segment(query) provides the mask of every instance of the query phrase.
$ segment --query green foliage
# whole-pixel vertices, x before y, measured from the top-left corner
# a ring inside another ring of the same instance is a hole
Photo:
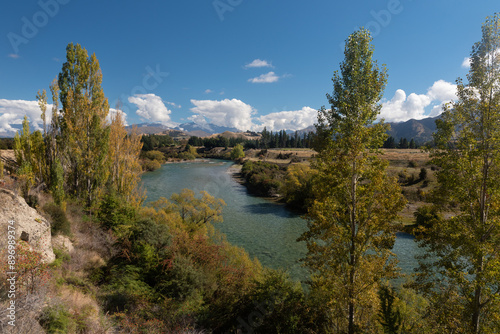
[[[48,306],[43,309],[40,317],[39,322],[43,329],[49,334],[61,334],[74,333],[76,329],[76,324],[72,318],[68,310],[61,305],[56,305],[52,306]]]
[[[71,236],[71,224],[67,217],[65,212],[60,206],[55,203],[49,203],[44,205],[42,209],[45,212],[50,215],[51,221],[51,233],[53,236],[58,234],[62,234],[67,236]]]
[[[58,77],[58,86],[62,108],[57,124],[59,128],[51,130],[60,134],[58,142],[62,166],[68,166],[65,170],[68,174],[65,179],[69,194],[85,201],[87,208],[92,209],[96,203],[104,187],[109,176],[109,162],[108,158],[109,144],[109,127],[106,120],[109,112],[109,105],[102,88],[102,73],[95,54],[89,56],[86,49],[78,44],[69,43],[66,49],[66,60]]]
[[[23,162],[21,166],[18,168],[17,173],[18,178],[21,189],[21,193],[23,197],[27,200],[28,200],[30,190],[35,183],[35,176],[33,172],[32,166],[31,164],[27,162]]]
[[[442,330],[455,330],[460,333],[491,333],[500,331],[500,300],[498,296],[500,289],[500,231],[498,222],[500,218],[500,171],[499,167],[500,155],[500,93],[498,89],[500,82],[500,13],[486,19],[482,29],[482,40],[473,46],[471,54],[471,66],[467,78],[469,84],[464,84],[461,79],[457,80],[457,101],[446,107],[441,119],[436,121],[437,131],[434,136],[436,146],[432,151],[433,164],[441,168],[436,172],[438,186],[433,197],[436,204],[443,210],[454,210],[453,215],[432,225],[419,243],[430,251],[422,258],[417,285],[430,301],[430,307],[435,327]],[[456,203],[456,207],[450,208],[450,203]]]
[[[422,181],[426,180],[427,178],[427,169],[424,167],[422,167],[419,174],[419,180]]]
[[[243,150],[243,146],[240,144],[238,144],[232,149],[230,157],[231,157],[231,160],[237,160],[241,159],[245,157],[245,154]]]
[[[379,314],[379,321],[383,328],[385,334],[398,334],[401,322],[401,316],[399,312],[395,307],[395,300],[396,298],[393,289],[387,286],[382,286],[379,290],[380,307]]]
[[[437,227],[439,223],[444,219],[436,206],[432,206],[426,205],[427,206],[422,206],[417,209],[414,214],[416,227],[419,232],[431,231],[433,227]]]
[[[408,163],[408,167],[411,168],[415,168],[417,167],[417,163],[413,160],[410,160]]]
[[[105,194],[100,204],[98,212],[97,217],[102,226],[103,226],[107,229],[111,229],[115,228],[120,225],[129,225],[134,220],[135,216],[135,208],[125,201],[119,195],[111,192]]]
[[[51,182],[50,187],[54,201],[58,205],[64,209],[65,205],[64,179],[64,171],[60,161],[57,157],[54,162],[51,166],[51,178],[50,176]]]
[[[145,171],[154,171],[160,168],[161,168],[161,163],[157,160],[153,160],[145,159],[147,160],[142,160],[141,165],[142,163],[142,169]]]
[[[288,206],[295,209],[301,210],[305,212],[309,206],[313,203],[314,198],[313,191],[313,179],[317,174],[315,170],[304,164],[298,164],[296,165],[290,165],[287,169],[283,189],[283,194]]]
[[[149,151],[156,150],[160,148],[168,147],[174,144],[173,140],[170,136],[166,135],[145,134],[141,136],[141,142],[143,143],[142,150],[145,151]]]
[[[238,304],[236,309],[231,310],[230,314],[222,315],[213,315],[219,318],[226,317],[226,322],[219,327],[217,332],[235,332],[239,330],[244,332],[251,333],[276,334],[281,333],[285,334],[304,333],[311,329],[313,323],[308,321],[311,316],[308,309],[304,293],[299,283],[291,281],[285,273],[278,271],[266,270],[263,277],[257,280],[252,288]]]
[[[285,173],[285,169],[279,167],[278,165],[265,162],[246,161],[243,165],[241,172],[247,183],[249,190],[257,195],[266,196],[273,196],[279,193],[282,186]]]
[[[380,69],[374,60],[370,33],[364,28],[353,33],[346,41],[345,58],[340,67],[340,72],[335,72],[333,79],[333,95],[327,95],[331,108],[320,108],[318,118],[316,148],[319,154],[313,166],[318,172],[313,189],[315,200],[308,212],[308,230],[298,239],[307,242],[308,252],[304,262],[312,272],[311,285],[316,294],[322,295],[329,306],[330,320],[336,331],[350,333],[372,331],[376,326],[374,317],[376,313],[378,283],[383,279],[395,277],[395,264],[390,259],[390,253],[395,237],[393,221],[406,203],[396,180],[387,174],[387,162],[379,158],[377,148],[381,147],[386,137],[386,127],[383,122],[375,123],[381,108],[380,103],[387,77],[385,68]]]
[[[155,160],[161,163],[162,163],[165,161],[165,157],[163,153],[159,151],[153,150],[149,151],[147,151],[144,155],[147,159],[151,160]]]

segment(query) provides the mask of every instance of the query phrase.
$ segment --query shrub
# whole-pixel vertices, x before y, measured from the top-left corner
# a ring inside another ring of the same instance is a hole
[[[417,163],[413,160],[410,160],[408,163],[408,167],[411,168],[415,168],[417,167]]]
[[[419,174],[419,180],[425,180],[427,177],[427,169],[423,167],[422,167]]]
[[[156,160],[142,160],[142,169],[145,171],[153,171],[158,169],[161,168],[161,163]]]
[[[184,160],[195,160],[196,158],[196,156],[191,153],[187,151],[183,152],[182,152],[178,154],[179,159]]]
[[[243,146],[241,144],[237,144],[232,150],[230,154],[231,160],[236,160],[241,159],[245,157],[245,154],[243,150]]]
[[[135,216],[135,211],[133,207],[129,205],[118,196],[112,193],[107,193],[100,204],[99,210],[97,216],[100,222],[104,227],[109,228],[113,228],[121,224],[127,224],[133,220]]]
[[[40,325],[45,329],[46,333],[51,334],[73,333],[76,329],[76,325],[72,318],[70,313],[61,305],[56,305],[54,306],[48,306],[44,308],[40,317],[39,320]]]
[[[414,214],[416,227],[423,230],[430,228],[435,224],[442,220],[442,217],[435,206],[423,206],[418,208]]]
[[[163,162],[165,159],[165,157],[163,153],[159,151],[155,150],[151,151],[147,151],[144,155],[147,159],[151,160],[155,160],[159,162]]]
[[[42,208],[44,212],[50,215],[51,221],[51,235],[55,235],[59,233],[69,236],[71,235],[71,224],[66,215],[65,211],[59,206],[54,203],[49,203]]]

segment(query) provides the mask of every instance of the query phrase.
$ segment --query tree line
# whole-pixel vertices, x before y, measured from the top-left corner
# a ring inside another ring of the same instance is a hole
[[[245,149],[257,149],[280,148],[312,148],[315,136],[313,131],[301,134],[297,131],[292,135],[288,134],[285,130],[277,131],[278,132],[268,131],[265,127],[261,134],[261,139],[247,139],[239,137],[229,138],[220,135],[215,137],[202,138],[195,136],[190,137],[187,144],[194,146],[204,146],[205,148],[224,147],[234,147],[240,143]]]

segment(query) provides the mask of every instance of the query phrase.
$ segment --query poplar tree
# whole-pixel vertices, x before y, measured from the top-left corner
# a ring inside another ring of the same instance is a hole
[[[500,15],[487,18],[482,27],[482,40],[473,46],[470,59],[471,63],[466,85],[461,78],[457,80],[457,101],[446,107],[441,119],[436,121],[437,131],[434,137],[437,147],[432,151],[433,163],[441,167],[437,173],[438,187],[435,198],[442,210],[453,211],[453,216],[432,225],[422,237],[421,244],[429,248],[429,255],[422,261],[421,270],[417,282],[432,302],[432,313],[437,328],[460,333],[487,333],[500,332],[500,109]]]
[[[134,127],[130,135],[128,135],[124,125],[123,117],[120,111],[120,107],[118,104],[116,113],[111,118],[109,142],[109,148],[110,176],[108,181],[110,190],[115,193],[121,194],[125,200],[130,200],[133,193],[136,188],[139,181],[139,177],[142,170],[139,160],[139,156],[142,148],[141,138],[137,133],[137,127]]]
[[[93,205],[109,175],[107,153],[108,155],[109,128],[106,124],[106,118],[109,112],[109,105],[101,86],[102,75],[98,61],[94,53],[89,57],[87,51],[78,44],[70,43],[67,47],[67,59],[58,78],[59,94],[62,106],[60,121],[60,141],[63,146],[63,156],[62,163],[66,166],[69,193],[85,200],[88,207]]]
[[[333,77],[333,95],[326,94],[332,108],[319,110],[318,117],[316,150],[318,154],[313,166],[318,172],[313,190],[315,199],[307,214],[309,228],[299,239],[307,242],[308,252],[304,262],[312,273],[310,282],[313,294],[319,296],[328,309],[331,322],[328,331],[354,333],[366,332],[374,328],[377,322],[378,285],[381,280],[394,277],[396,273],[395,263],[390,257],[395,237],[393,222],[405,202],[395,178],[387,175],[387,162],[380,158],[378,149],[386,138],[387,127],[383,122],[375,123],[381,107],[378,103],[381,99],[387,76],[385,67],[379,68],[377,62],[373,60],[373,48],[369,31],[361,28],[348,37],[344,52],[345,58]]]

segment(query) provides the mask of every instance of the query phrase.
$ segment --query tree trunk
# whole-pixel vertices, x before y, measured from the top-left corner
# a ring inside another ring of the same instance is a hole
[[[356,246],[355,242],[356,232],[356,189],[357,185],[356,172],[356,162],[354,161],[352,165],[353,171],[352,169],[351,192],[351,204],[352,206],[350,227],[351,229],[351,236],[350,259],[351,265],[349,281],[349,299],[348,334],[355,334],[354,321],[354,281],[356,260],[355,256]]]

